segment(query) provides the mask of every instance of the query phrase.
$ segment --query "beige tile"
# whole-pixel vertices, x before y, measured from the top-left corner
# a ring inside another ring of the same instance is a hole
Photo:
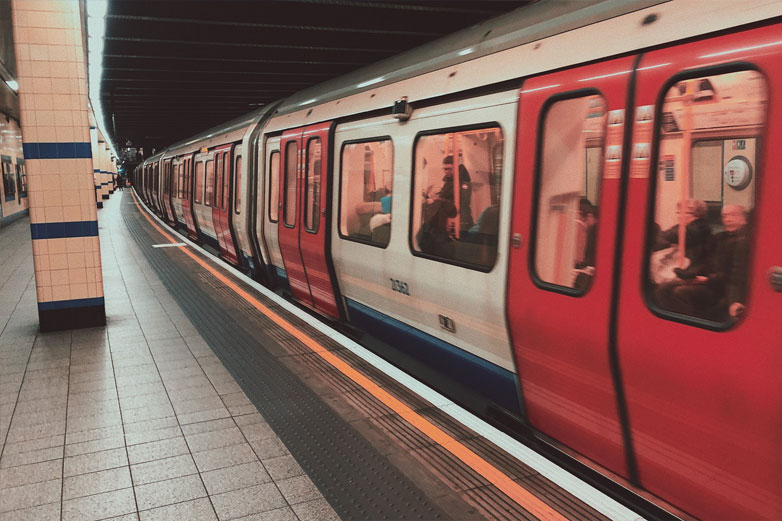
[[[30,484],[57,479],[61,477],[62,473],[62,459],[55,459],[18,467],[0,470],[0,489],[10,488]]]
[[[125,446],[125,442],[124,437],[120,436],[115,437],[105,438],[74,444],[69,444],[65,446],[65,456],[74,456],[123,447]]]
[[[293,477],[303,475],[304,471],[291,455],[276,457],[262,460],[262,463],[272,478],[276,481],[282,480]]]
[[[285,500],[273,483],[264,484],[211,496],[212,502],[220,520],[223,521],[253,514],[277,509],[286,506]]]
[[[0,513],[0,521],[60,521],[60,513],[61,503],[58,499],[56,502],[34,507],[16,510],[10,512]]]
[[[65,458],[64,469],[63,475],[66,477],[95,472],[129,465],[125,447],[104,451]]]
[[[235,465],[257,461],[257,458],[249,444],[245,444],[237,445],[215,449],[193,454],[193,457],[200,472],[205,472]]]
[[[235,426],[222,430],[205,432],[197,434],[186,435],[186,440],[189,447],[192,452],[200,452],[206,450],[241,444],[246,442],[245,438],[241,431]]]
[[[275,482],[278,488],[289,504],[293,505],[318,499],[323,497],[320,492],[307,475],[299,476],[280,481]]]
[[[236,426],[235,422],[230,418],[222,418],[220,419],[201,422],[188,424],[182,426],[182,432],[187,436],[207,432],[228,429]]]
[[[62,484],[61,479],[56,479],[48,481],[41,482],[3,489],[0,495],[0,512],[5,512],[38,506],[54,502],[60,499]]]
[[[140,517],[141,521],[171,521],[180,520],[187,521],[191,520],[204,521],[216,521],[217,519],[213,508],[209,500],[205,498],[201,498],[192,501],[188,501],[145,511],[140,511]]]
[[[118,490],[63,501],[62,521],[87,521],[100,520],[136,512],[136,506],[132,488]]]
[[[51,460],[61,460],[63,457],[63,446],[53,447],[17,453],[5,452],[0,460],[0,469],[8,469],[14,467],[18,467]]]
[[[313,501],[293,505],[292,507],[299,519],[304,520],[333,521],[340,521],[339,517],[325,499],[318,499]]]
[[[136,486],[193,474],[198,472],[192,457],[190,453],[170,458],[156,460],[131,466],[133,481]]]
[[[127,488],[132,486],[129,467],[120,467],[112,469],[91,473],[68,477],[65,478],[63,484],[63,499],[65,500]]]
[[[218,494],[230,491],[270,482],[271,478],[262,465],[258,461],[202,473],[201,477],[210,495]]]
[[[189,453],[184,437],[179,437],[135,445],[128,447],[128,457],[132,465],[160,459],[163,459]]]
[[[289,506],[281,508],[251,515],[235,520],[238,521],[304,521],[315,520],[319,521],[319,518],[299,518]]]
[[[146,485],[135,486],[135,490],[136,498],[139,510],[146,510],[158,507],[206,497],[206,491],[198,474],[193,475],[175,478]]]

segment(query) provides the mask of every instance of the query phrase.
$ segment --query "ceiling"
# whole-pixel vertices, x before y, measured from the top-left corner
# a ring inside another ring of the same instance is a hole
[[[149,154],[153,148],[160,149],[177,141],[290,94],[530,3],[532,0],[392,0],[303,0],[211,1],[110,0],[106,23],[101,100],[110,136],[120,149],[129,141]]]

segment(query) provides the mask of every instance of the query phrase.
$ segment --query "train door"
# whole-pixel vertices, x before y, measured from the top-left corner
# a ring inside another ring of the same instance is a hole
[[[189,154],[183,157],[184,172],[183,173],[183,179],[184,185],[182,203],[183,216],[189,237],[194,240],[198,240],[198,234],[195,225],[195,220],[193,210],[193,160],[194,154]]]
[[[215,174],[214,203],[212,207],[212,217],[221,255],[225,259],[235,264],[239,263],[229,223],[230,215],[230,196],[232,155],[233,143],[219,147],[214,150]]]
[[[779,277],[782,270],[782,214],[777,200],[782,184],[778,170],[782,120],[782,50],[779,24],[655,51],[644,56],[638,70],[632,161],[629,183],[617,337],[629,417],[641,485],[701,519],[782,519],[782,447],[780,443],[782,406],[779,371],[782,364]]]
[[[174,224],[173,213],[171,206],[171,159],[163,161],[162,185],[161,188],[161,206],[164,219],[170,224]]]
[[[336,296],[336,287],[328,259],[328,229],[326,212],[330,182],[328,163],[331,138],[331,121],[285,132],[281,139],[283,181],[280,185],[283,219],[279,226],[279,239],[283,260],[292,291],[296,297],[322,312],[336,318],[340,316]]]
[[[634,57],[628,57],[536,77],[525,82],[520,93],[518,137],[513,201],[508,291],[508,321],[529,421],[533,427],[624,477],[628,475],[622,427],[609,352],[609,332],[616,225],[620,182],[624,113]]]

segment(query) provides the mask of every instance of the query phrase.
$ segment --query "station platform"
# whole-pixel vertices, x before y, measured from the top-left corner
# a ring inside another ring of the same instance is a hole
[[[271,294],[190,246],[178,234],[162,228],[145,212],[130,190],[115,193],[98,213],[107,318],[106,327],[45,334],[39,333],[28,218],[18,221],[0,231],[0,441],[0,520],[242,520],[251,521],[421,519],[576,520],[637,519],[641,518],[571,477],[555,478],[533,454],[520,461],[518,444],[506,437],[487,438],[484,425],[435,392],[419,389],[351,341]],[[574,485],[567,492],[556,482],[565,479]]]

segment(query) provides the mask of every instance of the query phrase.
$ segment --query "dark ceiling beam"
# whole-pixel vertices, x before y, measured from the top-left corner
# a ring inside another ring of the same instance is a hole
[[[295,31],[309,31],[385,35],[436,37],[440,34],[436,32],[402,30],[375,29],[369,28],[316,26],[308,25],[292,25],[233,21],[208,20],[185,18],[122,15],[107,15],[106,19],[114,19],[124,21],[138,21],[171,24],[184,24],[241,27]]]
[[[433,2],[422,5],[420,1],[413,4],[407,4],[403,2],[387,2],[356,0],[275,0],[280,3],[298,3],[321,4],[337,6],[368,8],[385,9],[387,10],[448,13],[479,14],[485,17],[487,9],[478,7],[474,9],[459,7],[454,7],[458,2],[446,2],[439,4]],[[519,2],[508,2],[509,5],[515,5]],[[477,7],[483,4],[481,2],[476,2]],[[503,10],[496,10],[497,15]],[[450,4],[450,7],[445,4]]]
[[[107,36],[104,38],[108,43],[113,41],[120,42],[149,43],[162,44],[183,44],[197,46],[243,47],[248,48],[281,49],[313,51],[344,52],[357,53],[355,52],[386,54],[395,52],[395,50],[390,48],[380,49],[375,49],[351,47],[310,46],[276,44],[237,42],[226,42],[170,39],[158,39],[138,37],[119,37]]]
[[[362,61],[335,61],[319,60],[315,61],[299,60],[283,60],[217,57],[170,56],[154,55],[104,54],[104,58],[133,59],[156,60],[195,61],[216,61],[222,63],[226,62],[247,63],[282,64],[311,65],[331,65],[360,66],[366,63]],[[328,73],[308,73],[314,75],[325,75]],[[295,74],[309,74],[299,72]]]

